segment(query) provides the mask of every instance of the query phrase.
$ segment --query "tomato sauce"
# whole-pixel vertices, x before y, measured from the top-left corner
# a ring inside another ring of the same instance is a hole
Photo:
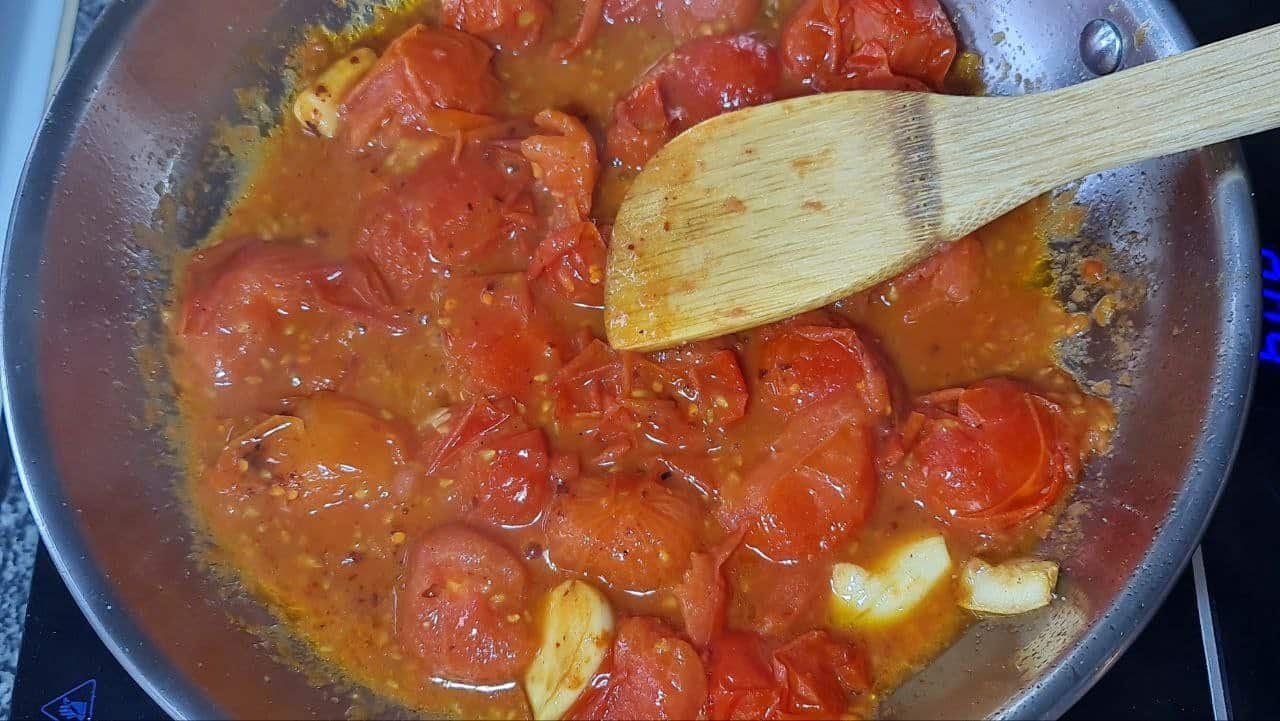
[[[279,126],[214,234],[182,263],[171,335],[197,520],[212,538],[212,557],[267,600],[319,654],[360,684],[415,709],[466,716],[527,717],[531,712],[519,681],[537,648],[539,598],[565,578],[586,579],[607,595],[617,621],[607,660],[568,714],[578,718],[868,716],[881,695],[929,659],[973,619],[944,583],[900,623],[870,631],[843,627],[830,613],[832,564],[869,562],[905,540],[941,532],[953,557],[1003,559],[1028,550],[1047,529],[1089,454],[1104,448],[1111,409],[1083,392],[1056,362],[1055,343],[1083,327],[1054,301],[1045,273],[1047,200],[1020,209],[880,287],[801,317],[750,332],[647,355],[616,352],[603,341],[601,305],[609,224],[637,167],[677,132],[720,112],[809,92],[853,89],[956,90],[956,37],[935,0],[687,0],[657,4],[650,0],[445,0],[439,12],[417,8],[384,15],[370,30],[309,41],[296,54],[306,83],[358,45],[376,50],[380,59],[344,94],[334,138],[289,117]]]

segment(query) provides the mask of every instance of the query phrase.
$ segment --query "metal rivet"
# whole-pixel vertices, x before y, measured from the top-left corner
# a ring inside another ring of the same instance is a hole
[[[1084,66],[1097,75],[1108,75],[1119,69],[1123,61],[1124,49],[1124,39],[1119,29],[1111,20],[1095,19],[1088,23],[1082,31],[1080,42],[1080,51]]]

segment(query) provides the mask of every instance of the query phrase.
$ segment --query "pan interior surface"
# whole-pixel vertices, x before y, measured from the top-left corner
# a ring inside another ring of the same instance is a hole
[[[156,331],[167,290],[167,249],[191,246],[206,233],[235,187],[233,173],[209,167],[207,151],[221,120],[241,117],[236,89],[260,86],[278,94],[280,80],[267,77],[308,23],[342,26],[364,4],[326,0],[122,0],[110,8],[58,92],[28,169],[6,248],[3,295],[3,382],[15,451],[41,532],[76,599],[120,660],[164,708],[177,717],[301,718],[343,716],[355,708],[380,716],[412,714],[378,705],[361,689],[318,683],[262,640],[279,631],[276,621],[246,597],[229,600],[220,580],[198,562],[163,413],[155,412],[155,399],[170,387],[162,365],[139,347],[139,338]],[[1064,562],[1058,602],[1031,617],[980,623],[881,705],[887,717],[1057,716],[1071,705],[1123,650],[1158,606],[1190,554],[1213,508],[1238,441],[1257,346],[1257,246],[1248,183],[1235,146],[1219,146],[1090,177],[1073,190],[1089,210],[1082,241],[1111,248],[1117,265],[1143,290],[1142,302],[1126,315],[1132,334],[1093,334],[1080,349],[1080,376],[1112,385],[1119,418],[1112,453],[1093,463],[1045,551]],[[1092,19],[1107,18],[1121,31],[1126,66],[1187,50],[1194,43],[1174,11],[1164,0],[944,0],[968,48],[982,55],[984,80],[992,94],[1026,93],[1078,83],[1092,76],[1081,57],[1080,34]]]

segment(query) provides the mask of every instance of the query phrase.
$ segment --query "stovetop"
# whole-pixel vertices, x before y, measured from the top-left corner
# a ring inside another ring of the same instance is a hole
[[[1274,689],[1280,665],[1280,624],[1273,620],[1274,601],[1280,594],[1280,566],[1269,552],[1276,546],[1271,530],[1280,514],[1280,445],[1273,440],[1280,417],[1280,180],[1280,132],[1244,140],[1254,186],[1263,245],[1264,297],[1264,342],[1254,400],[1243,443],[1226,491],[1202,546],[1158,613],[1130,648],[1066,717],[1127,719],[1280,718],[1280,694]],[[10,713],[13,719],[164,719],[164,714],[111,656],[74,603],[42,546],[36,557]],[[1280,2],[1254,2],[1250,0],[1174,0],[1201,42],[1210,42],[1280,21]],[[104,0],[82,0],[93,14]],[[0,461],[0,486],[8,475],[7,460]]]

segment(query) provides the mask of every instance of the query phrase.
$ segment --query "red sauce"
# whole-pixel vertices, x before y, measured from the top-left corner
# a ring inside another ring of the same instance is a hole
[[[381,59],[343,98],[336,138],[319,137],[290,118],[272,134],[263,157],[215,234],[183,265],[172,352],[189,442],[192,500],[221,560],[273,605],[321,655],[384,696],[426,711],[493,716],[528,716],[520,680],[536,649],[539,598],[563,579],[586,579],[607,594],[618,622],[601,674],[569,713],[576,718],[805,717],[873,714],[877,697],[940,649],[968,620],[947,583],[900,624],[864,633],[834,623],[828,613],[832,563],[863,562],[921,532],[942,533],[953,557],[1003,558],[1023,550],[1044,532],[1110,421],[1107,405],[1084,395],[1054,361],[1053,344],[1077,326],[1031,278],[1047,249],[1036,228],[1043,204],[1023,208],[881,287],[796,319],[729,337],[646,355],[614,351],[602,339],[600,308],[611,217],[636,167],[678,132],[714,114],[797,94],[840,89],[943,90],[957,51],[953,30],[935,0],[814,0],[761,7],[747,0],[593,0],[447,0],[439,18],[420,11],[394,15],[359,36],[302,49],[314,74],[355,44],[377,48]]]

